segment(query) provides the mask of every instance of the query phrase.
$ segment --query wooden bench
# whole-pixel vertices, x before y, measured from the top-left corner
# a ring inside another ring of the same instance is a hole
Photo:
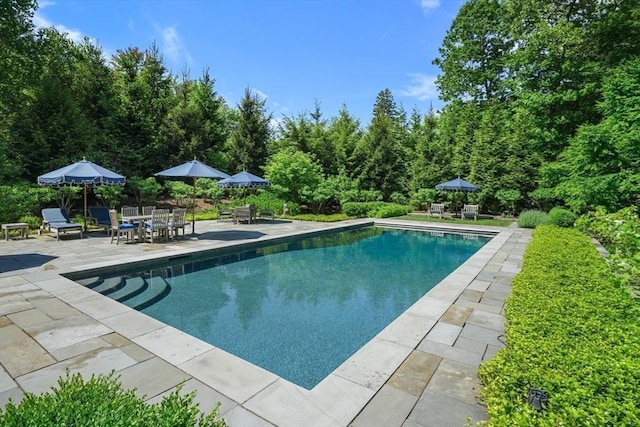
[[[26,223],[10,223],[2,225],[2,230],[4,230],[5,240],[9,240],[8,238],[10,230],[20,230],[20,234],[21,238],[28,239],[29,229],[29,225]]]

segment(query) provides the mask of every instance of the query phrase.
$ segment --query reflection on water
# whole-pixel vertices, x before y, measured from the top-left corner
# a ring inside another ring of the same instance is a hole
[[[370,227],[303,239],[228,255],[108,278],[88,279],[83,283],[97,290],[116,289],[105,293],[111,296],[118,291],[122,302],[162,321],[273,372],[303,387],[311,388],[315,385],[488,241],[486,237],[454,235],[441,236],[423,232]],[[128,286],[135,292],[134,296],[125,297]],[[152,297],[145,300],[146,291]]]

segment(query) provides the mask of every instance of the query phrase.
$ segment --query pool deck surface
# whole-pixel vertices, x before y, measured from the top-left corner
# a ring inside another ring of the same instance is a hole
[[[19,401],[26,391],[38,394],[49,390],[67,370],[85,375],[116,372],[125,388],[134,388],[151,402],[158,402],[183,382],[185,392],[197,390],[196,400],[205,412],[221,401],[220,413],[229,426],[397,426],[410,427],[474,425],[488,416],[478,397],[480,388],[476,373],[481,362],[491,358],[502,346],[504,300],[510,293],[512,278],[519,272],[524,251],[531,238],[531,230],[468,225],[465,229],[498,232],[494,238],[315,387],[309,391],[256,366],[63,277],[64,273],[162,257],[178,256],[199,251],[370,222],[374,220],[359,220],[328,224],[299,221],[277,220],[252,224],[206,221],[196,222],[196,234],[175,242],[111,244],[104,230],[86,232],[81,240],[78,233],[63,234],[58,242],[53,235],[33,236],[25,240],[0,240],[0,406]],[[393,220],[375,220],[376,224],[405,224],[456,229],[454,225]]]

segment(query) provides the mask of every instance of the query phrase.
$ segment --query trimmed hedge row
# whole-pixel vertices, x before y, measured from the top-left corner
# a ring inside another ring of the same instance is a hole
[[[540,224],[535,231],[525,254],[522,271],[514,278],[512,292],[507,301],[506,312],[508,346],[480,368],[479,374],[483,385],[482,396],[488,406],[489,426],[640,426],[640,309],[616,281],[588,237],[574,230]],[[549,393],[548,408],[538,414],[527,402],[529,387],[541,388]]]
[[[367,217],[374,218],[386,218],[406,215],[413,210],[411,206],[385,202],[376,201],[374,202],[347,202],[342,205],[342,211],[351,218],[363,218]]]

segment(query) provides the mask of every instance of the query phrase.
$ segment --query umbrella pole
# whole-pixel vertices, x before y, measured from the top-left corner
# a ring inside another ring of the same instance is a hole
[[[195,205],[196,187],[196,183],[197,177],[194,177],[193,186],[192,208],[192,235],[196,234],[195,233]]]
[[[87,231],[86,216],[87,218],[87,186],[85,182],[84,187],[84,213],[83,217],[84,221],[84,231]]]

